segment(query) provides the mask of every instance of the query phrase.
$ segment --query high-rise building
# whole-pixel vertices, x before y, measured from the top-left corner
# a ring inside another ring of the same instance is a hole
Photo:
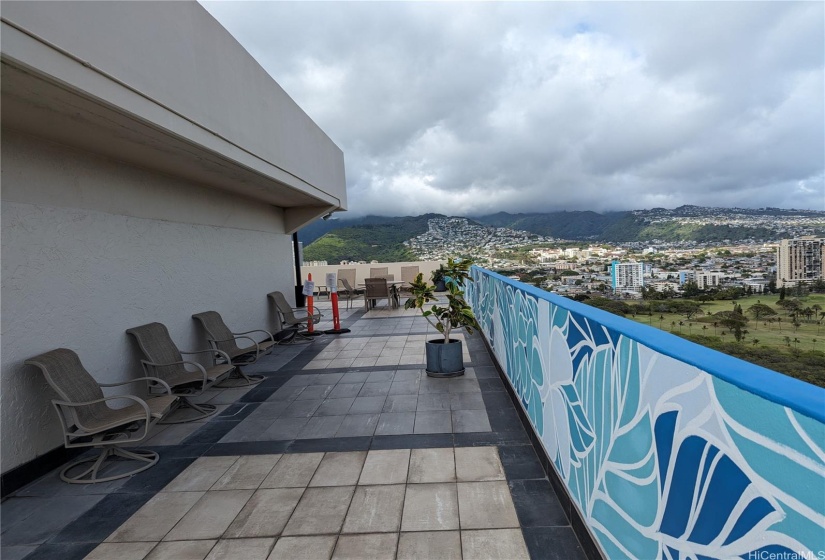
[[[705,290],[712,287],[716,287],[720,285],[723,274],[719,272],[695,271],[693,280],[696,282],[698,288],[701,290]]]
[[[611,275],[612,285],[614,292],[631,291],[639,291],[644,285],[643,274],[644,276],[644,267],[643,263],[635,262],[620,263],[619,261],[613,261],[611,268]]]
[[[822,266],[825,259],[825,238],[818,238],[811,236],[795,239],[781,239],[777,252],[777,287],[794,286],[803,283],[810,283],[820,279],[825,279],[825,271]]]

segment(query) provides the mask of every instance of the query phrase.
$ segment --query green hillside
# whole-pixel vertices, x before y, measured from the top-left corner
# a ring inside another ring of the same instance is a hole
[[[595,238],[601,236],[606,229],[623,220],[628,216],[633,217],[630,213],[622,212],[600,214],[590,211],[566,211],[562,212],[517,214],[499,213],[475,218],[480,224],[526,231],[533,233],[565,239],[578,239]]]
[[[617,212],[601,214],[588,211],[579,212],[558,212],[543,214],[509,214],[503,212],[476,219],[483,224],[521,230],[562,239],[583,240],[588,239],[611,242],[648,241],[652,240],[709,242],[726,240],[737,241],[751,238],[758,239],[769,239],[776,236],[769,229],[718,225],[681,224],[676,221],[660,221],[653,223],[630,212]]]
[[[387,218],[384,223],[380,223],[341,228],[327,233],[304,248],[304,259],[326,261],[330,263],[337,263],[343,260],[362,261],[399,262],[416,260],[416,256],[403,246],[403,242],[427,231],[429,219],[442,216],[435,214],[428,214],[422,216],[398,218]]]
[[[656,240],[665,242],[694,241],[698,243],[777,239],[780,233],[767,228],[678,222],[680,217],[699,217],[730,213],[766,216],[798,215],[825,219],[824,212],[771,209],[752,210],[742,209],[718,209],[685,206],[672,210],[658,208],[636,211],[599,213],[591,211],[563,211],[547,213],[524,213],[512,214],[504,212],[469,219],[477,224],[519,230],[563,240],[618,243],[625,242],[649,242]],[[305,260],[323,260],[334,263],[344,260],[385,261],[414,260],[414,256],[403,246],[403,242],[427,231],[429,218],[444,217],[438,213],[412,217],[367,216],[349,219],[320,220],[299,231],[299,239],[305,243]]]

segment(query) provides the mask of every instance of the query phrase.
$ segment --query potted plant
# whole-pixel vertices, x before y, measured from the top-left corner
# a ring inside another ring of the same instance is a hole
[[[443,334],[443,338],[426,341],[426,373],[432,377],[456,377],[464,374],[462,341],[455,339],[451,339],[450,334],[454,329],[463,328],[469,334],[473,334],[473,329],[477,329],[477,323],[472,310],[464,298],[466,281],[473,282],[469,275],[469,269],[473,262],[469,259],[461,260],[448,259],[446,267],[442,264],[442,275],[445,285],[447,300],[446,306],[438,303],[434,292],[436,287],[425,282],[420,272],[411,284],[411,296],[405,303],[405,309],[418,308],[430,324]],[[430,302],[436,302],[426,308]]]
[[[445,292],[447,289],[445,281],[445,276],[446,268],[444,264],[440,264],[438,269],[433,270],[431,277],[434,287],[434,292]]]

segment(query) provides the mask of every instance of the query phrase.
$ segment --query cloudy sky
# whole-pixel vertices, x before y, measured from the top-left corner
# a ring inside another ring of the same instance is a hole
[[[610,210],[697,205],[825,209],[825,2],[724,2],[492,3],[264,2],[201,2],[345,152],[350,214],[410,215],[429,211],[473,216],[500,211]]]

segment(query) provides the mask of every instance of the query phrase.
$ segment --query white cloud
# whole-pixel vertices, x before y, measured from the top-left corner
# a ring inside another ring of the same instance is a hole
[[[569,209],[611,210],[687,204],[787,207],[825,209],[825,80],[823,69],[825,5],[813,2],[639,3],[378,3],[242,2],[203,3],[345,152],[350,212],[401,215],[431,211],[452,214]]]

